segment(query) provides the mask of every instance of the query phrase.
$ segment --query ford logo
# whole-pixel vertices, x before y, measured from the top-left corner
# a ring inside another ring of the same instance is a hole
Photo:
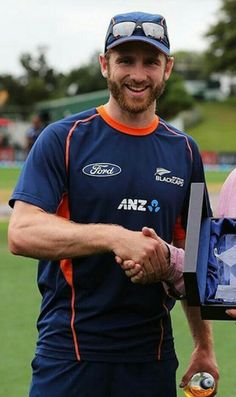
[[[83,173],[89,176],[98,177],[109,177],[117,175],[121,172],[121,168],[117,165],[109,163],[93,163],[95,164],[90,164],[84,167],[82,170]]]

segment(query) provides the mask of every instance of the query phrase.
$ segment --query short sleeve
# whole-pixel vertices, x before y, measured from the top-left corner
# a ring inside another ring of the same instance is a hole
[[[48,212],[55,213],[60,203],[62,196],[67,190],[67,179],[65,163],[65,153],[66,133],[55,124],[48,126],[40,136],[31,150],[26,160],[16,186],[9,202],[9,206],[13,207],[16,200],[20,200],[39,207]]]

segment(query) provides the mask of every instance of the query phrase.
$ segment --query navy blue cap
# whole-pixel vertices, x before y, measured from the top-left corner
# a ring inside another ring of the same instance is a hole
[[[145,42],[155,47],[168,56],[170,53],[170,45],[168,35],[166,22],[164,17],[158,14],[152,14],[141,12],[131,12],[129,13],[116,15],[111,19],[106,36],[105,41],[105,53],[111,48],[123,43],[129,42],[140,41]],[[121,22],[128,22],[126,21],[135,22],[138,27],[142,27],[142,23],[146,22],[150,22],[159,25],[163,27],[163,37],[155,38],[150,36],[146,36],[142,28],[135,29],[131,36],[127,36],[115,37],[113,34],[113,26]]]

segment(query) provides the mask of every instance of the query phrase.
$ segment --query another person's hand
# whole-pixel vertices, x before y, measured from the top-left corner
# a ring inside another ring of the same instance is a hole
[[[229,309],[227,310],[226,311],[226,315],[227,313],[230,317],[235,318],[236,318],[236,309]]]
[[[144,284],[147,277],[146,272],[141,265],[136,263],[132,260],[127,260],[123,261],[120,257],[116,257],[116,261],[121,267],[124,271],[127,277],[130,278],[133,283],[142,283]]]

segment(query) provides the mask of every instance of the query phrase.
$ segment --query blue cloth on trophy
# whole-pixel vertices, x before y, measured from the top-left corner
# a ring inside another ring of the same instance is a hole
[[[221,275],[217,258],[223,253],[230,248],[228,239],[229,235],[236,235],[236,219],[226,218],[222,218],[220,219],[212,219],[211,224],[210,240],[209,249],[208,268],[207,275],[206,290],[205,299],[209,303],[223,302],[221,299],[215,299],[216,290],[219,284],[223,284],[228,285],[230,282],[230,276],[229,272],[225,272]],[[236,266],[232,262],[231,271],[233,275],[236,271]],[[236,258],[235,263],[236,265]]]

